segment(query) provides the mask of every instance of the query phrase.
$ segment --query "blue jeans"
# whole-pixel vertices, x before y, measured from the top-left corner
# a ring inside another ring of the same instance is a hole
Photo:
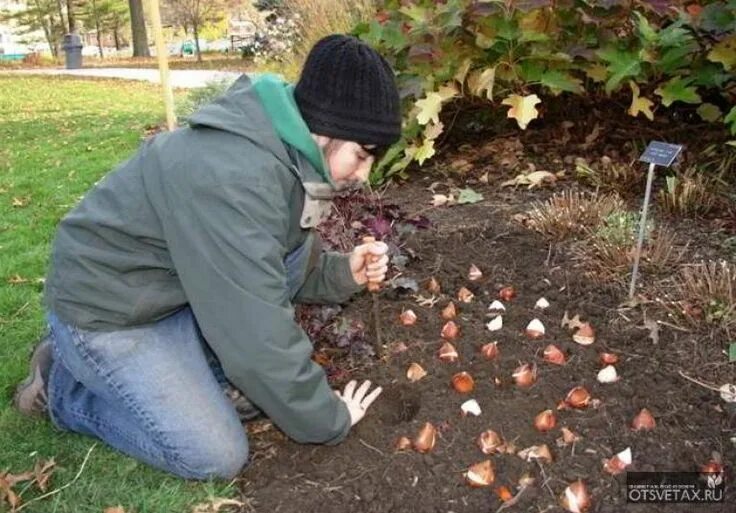
[[[54,360],[50,371],[48,389],[50,418],[58,428],[93,436],[126,454],[158,468],[188,479],[229,478],[235,477],[247,462],[249,450],[247,437],[235,408],[223,391],[226,379],[219,363],[202,337],[191,309],[187,306],[166,318],[152,324],[114,331],[87,331],[63,322],[51,312],[48,316],[54,348]],[[287,282],[293,298],[303,280],[305,248],[300,247],[286,257]]]

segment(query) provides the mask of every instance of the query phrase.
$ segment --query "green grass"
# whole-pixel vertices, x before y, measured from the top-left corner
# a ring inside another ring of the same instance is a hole
[[[72,80],[56,78],[21,78],[0,76],[0,471],[19,473],[32,469],[36,459],[56,458],[57,466],[50,484],[51,490],[63,486],[74,478],[94,441],[90,438],[56,431],[48,420],[33,421],[19,415],[10,407],[14,386],[26,375],[29,350],[44,330],[41,280],[45,274],[50,246],[58,221],[97,180],[134,152],[140,143],[146,127],[160,122],[163,116],[159,90],[153,86],[133,82]],[[75,483],[49,498],[28,505],[23,511],[36,512],[101,513],[106,507],[122,505],[127,513],[176,513],[190,511],[192,505],[212,495],[227,495],[226,484],[186,482],[159,472],[98,444],[92,452],[83,473]],[[40,494],[34,489],[22,494],[26,501]],[[8,510],[7,505],[0,504],[0,512]]]

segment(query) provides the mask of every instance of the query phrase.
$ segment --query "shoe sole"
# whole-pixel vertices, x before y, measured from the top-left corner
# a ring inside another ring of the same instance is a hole
[[[13,403],[16,409],[26,416],[43,416],[45,413],[45,406],[36,404],[39,397],[45,401],[47,397],[44,389],[45,385],[42,374],[40,361],[44,350],[43,345],[50,344],[46,336],[35,349],[29,363],[30,373],[17,387],[13,399]]]

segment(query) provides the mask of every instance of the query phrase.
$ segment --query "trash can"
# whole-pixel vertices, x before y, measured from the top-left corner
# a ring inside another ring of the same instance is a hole
[[[64,34],[62,48],[65,52],[65,59],[66,69],[78,69],[82,67],[82,51],[83,45],[80,36],[74,33]]]

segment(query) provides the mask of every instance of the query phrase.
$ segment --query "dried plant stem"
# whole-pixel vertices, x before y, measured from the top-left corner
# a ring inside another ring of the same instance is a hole
[[[77,473],[73,479],[64,485],[40,496],[33,499],[23,504],[18,508],[14,511],[18,512],[22,510],[29,505],[33,503],[44,499],[54,495],[60,492],[69,487],[76,482],[81,475],[94,448],[96,447],[97,443],[94,443],[89,449],[86,454],[84,459]]]
[[[701,381],[697,379],[691,377],[687,375],[681,371],[677,372],[684,378],[698,385],[710,390],[717,392],[722,392],[719,388],[715,386]]]

